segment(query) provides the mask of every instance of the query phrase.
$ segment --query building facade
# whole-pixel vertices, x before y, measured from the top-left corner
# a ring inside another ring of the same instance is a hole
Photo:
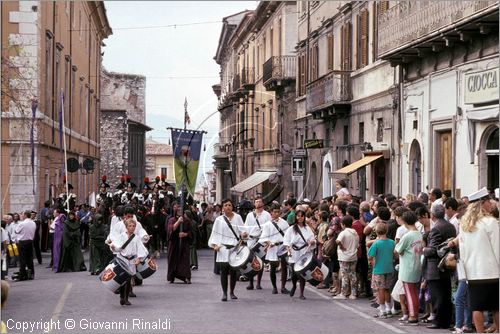
[[[78,203],[87,201],[90,194],[97,190],[97,172],[100,167],[98,126],[99,122],[101,88],[99,78],[102,63],[101,50],[103,42],[112,32],[107,19],[104,3],[95,1],[79,2],[12,1],[0,3],[1,16],[2,52],[1,112],[2,122],[1,145],[2,167],[1,183],[2,187],[2,212],[18,212],[25,209],[39,209],[45,201],[53,198],[63,191],[63,175],[73,185]],[[77,159],[76,172],[65,173],[65,161],[70,158]],[[66,158],[63,152],[66,147]]]
[[[102,161],[100,168],[101,175],[106,175],[109,183],[112,188],[119,184],[122,175],[130,175],[132,182],[139,186],[143,185],[146,174],[146,132],[153,129],[145,125],[146,120],[145,99],[146,77],[138,75],[108,72],[103,70],[101,74],[101,104],[100,131],[101,141],[100,154]]]
[[[498,87],[499,50],[498,45],[498,1],[468,1],[464,2],[440,1],[439,2],[391,3],[388,9],[379,19],[379,55],[401,71],[402,135],[401,194],[427,191],[434,187],[452,191],[452,195],[459,198],[485,186],[493,189],[499,186],[499,159],[498,128],[499,124]]]

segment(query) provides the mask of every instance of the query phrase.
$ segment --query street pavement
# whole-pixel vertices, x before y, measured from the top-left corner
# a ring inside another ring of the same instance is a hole
[[[7,323],[9,333],[35,332],[66,333],[111,333],[133,332],[170,333],[325,333],[439,333],[426,328],[424,323],[414,327],[399,325],[397,317],[381,320],[372,317],[377,311],[370,307],[368,299],[338,301],[331,298],[326,290],[320,290],[308,285],[305,292],[306,300],[299,300],[297,291],[295,298],[284,294],[272,295],[268,272],[264,272],[263,290],[247,291],[247,282],[238,282],[235,290],[238,300],[220,301],[222,294],[218,276],[213,273],[213,254],[211,250],[199,250],[199,270],[192,272],[192,284],[188,285],[181,282],[171,284],[166,281],[166,253],[158,261],[158,271],[141,285],[134,288],[137,298],[130,298],[132,306],[120,306],[119,297],[104,287],[96,276],[92,276],[87,272],[65,273],[52,273],[46,266],[51,257],[44,253],[43,265],[35,265],[35,281],[10,282],[11,288],[7,302],[2,312],[2,320]],[[15,270],[9,268],[9,275]],[[288,281],[287,288],[292,286]]]

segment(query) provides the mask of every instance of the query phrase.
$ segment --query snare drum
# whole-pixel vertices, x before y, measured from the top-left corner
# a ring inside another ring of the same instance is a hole
[[[325,265],[315,257],[312,252],[308,252],[301,256],[298,260],[294,265],[294,271],[302,277],[307,281],[314,286],[318,285],[328,276],[329,270],[327,266]]]
[[[263,263],[262,259],[255,255],[249,247],[244,245],[240,245],[231,249],[229,256],[229,265],[234,269],[238,269],[241,274],[249,278],[254,276],[263,269]]]
[[[264,259],[266,255],[265,247],[266,246],[262,244],[257,242],[252,248],[252,251],[254,254],[255,255],[262,259]]]
[[[125,283],[131,276],[129,272],[124,268],[127,268],[127,264],[121,259],[117,257],[115,257],[102,272],[100,276],[101,281],[105,287],[114,292]]]
[[[136,266],[137,271],[136,275],[141,279],[145,279],[149,277],[155,273],[157,269],[156,259],[148,257],[146,259]]]
[[[289,256],[288,255],[287,247],[285,245],[281,244],[276,247],[278,247],[277,254],[278,258],[285,257]]]

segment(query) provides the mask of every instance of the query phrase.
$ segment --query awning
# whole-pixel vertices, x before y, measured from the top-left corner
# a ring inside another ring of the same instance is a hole
[[[369,155],[355,162],[336,171],[332,173],[335,174],[339,174],[348,175],[369,164],[370,164],[376,160],[383,157],[383,154],[378,154],[376,155]]]
[[[467,112],[467,116],[468,120],[477,121],[498,120],[499,114],[499,106],[497,103],[497,105],[468,109]]]
[[[276,171],[257,171],[249,177],[247,178],[230,189],[231,192],[239,193],[240,194],[245,192],[257,186],[267,180],[268,180],[271,175],[276,173]]]

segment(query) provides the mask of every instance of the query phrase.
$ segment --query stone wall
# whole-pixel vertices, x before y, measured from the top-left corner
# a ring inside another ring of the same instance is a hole
[[[119,183],[122,173],[127,174],[128,170],[127,161],[128,163],[128,131],[127,116],[125,111],[112,111],[102,110],[100,120],[101,155],[100,174],[108,176],[107,177],[108,182],[113,190]]]

